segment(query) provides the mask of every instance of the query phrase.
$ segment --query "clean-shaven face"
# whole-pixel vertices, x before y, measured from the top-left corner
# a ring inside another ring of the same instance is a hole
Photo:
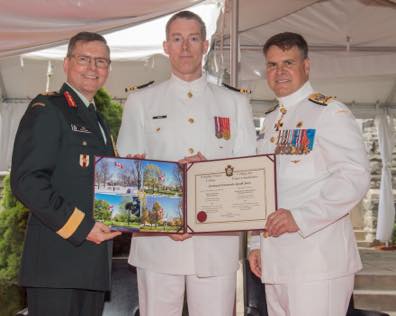
[[[171,22],[167,36],[167,40],[163,44],[165,53],[169,56],[172,72],[178,77],[186,81],[191,81],[199,78],[202,74],[202,61],[203,55],[208,51],[208,41],[203,39],[202,38],[200,25],[197,21],[190,19],[179,18]]]
[[[96,66],[95,58],[100,60],[101,58],[109,60],[109,53],[105,44],[100,41],[91,41],[87,42],[83,41],[77,41],[71,56],[66,57],[64,60],[64,70],[67,77],[67,82],[70,84],[81,93],[90,101],[91,101],[97,91],[104,85],[109,73],[109,67],[104,68]],[[90,63],[83,65],[78,62],[82,55],[91,59]]]
[[[267,82],[269,86],[274,92],[277,97],[284,97],[293,93],[303,86],[305,82],[309,79],[309,72],[310,64],[308,58],[304,58],[300,50],[295,46],[294,46],[287,50],[283,50],[277,46],[272,45],[268,50],[266,54],[266,70]]]

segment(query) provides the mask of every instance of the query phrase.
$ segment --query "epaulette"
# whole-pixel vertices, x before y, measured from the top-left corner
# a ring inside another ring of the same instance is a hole
[[[225,87],[231,90],[239,92],[243,94],[250,94],[253,92],[250,89],[246,88],[236,88],[224,83],[222,83],[224,87]]]
[[[46,102],[46,98],[44,97],[53,96],[59,96],[59,93],[55,91],[51,92],[45,92],[41,93],[32,101],[30,106],[31,108],[40,107],[45,107],[46,105],[45,100]]]
[[[50,91],[52,92],[45,92],[39,94],[42,96],[59,96],[59,92],[55,91]]]
[[[134,86],[132,85],[125,88],[125,92],[133,91],[141,89],[149,86],[154,83],[154,80],[151,81],[146,83],[142,85],[136,86]]]
[[[279,105],[280,104],[277,104],[264,113],[266,115],[274,111]]]
[[[314,93],[309,96],[309,100],[315,103],[323,106],[327,106],[334,98],[335,97],[329,97],[324,95],[320,93]]]

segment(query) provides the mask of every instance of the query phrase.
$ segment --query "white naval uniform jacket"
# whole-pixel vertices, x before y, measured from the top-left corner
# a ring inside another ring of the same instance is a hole
[[[145,153],[147,159],[178,161],[184,157],[194,155],[199,151],[208,159],[213,159],[252,155],[256,153],[256,140],[251,108],[246,97],[238,93],[208,83],[205,76],[191,82],[185,82],[173,75],[170,79],[156,86],[132,93],[126,101],[122,122],[118,138],[118,148],[120,155]],[[134,237],[132,240],[129,263],[135,266],[161,273],[207,276],[222,275],[236,271],[238,267],[239,236],[195,236],[182,242],[171,240],[168,236],[154,237]],[[229,118],[231,136],[229,140],[216,137],[215,124],[215,116]]]
[[[358,125],[349,109],[343,103],[333,100],[326,105],[317,104],[307,99],[314,92],[308,81],[304,86],[294,93],[286,97],[279,98],[279,104],[283,104],[287,111],[281,121],[284,125],[279,129],[316,129],[312,151],[306,154],[277,154],[277,177],[278,207],[290,210],[300,230],[295,233],[286,233],[278,237],[260,238],[262,265],[262,282],[277,284],[298,281],[306,281],[336,278],[354,273],[362,267],[350,219],[349,212],[366,194],[369,184],[369,167],[367,155]],[[275,151],[278,133],[275,129],[275,125],[281,117],[280,106],[265,118],[263,129],[258,141],[258,153],[271,153]]]

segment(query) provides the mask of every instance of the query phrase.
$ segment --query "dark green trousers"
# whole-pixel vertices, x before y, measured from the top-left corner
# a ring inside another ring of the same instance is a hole
[[[97,291],[77,289],[36,288],[30,287],[25,290],[27,290],[28,310],[29,316],[101,316],[103,311],[104,303],[104,291]]]

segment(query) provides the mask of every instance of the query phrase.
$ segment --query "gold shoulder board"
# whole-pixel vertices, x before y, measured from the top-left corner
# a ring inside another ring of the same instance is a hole
[[[125,88],[125,92],[134,91],[147,87],[154,83],[154,80],[153,80],[151,81],[150,81],[142,85],[136,86],[132,85]]]
[[[268,114],[274,111],[279,105],[280,104],[277,104],[264,113],[265,114],[267,115]]]
[[[320,93],[314,93],[309,96],[309,100],[315,103],[324,106],[326,106],[335,98],[333,97],[326,96]]]
[[[250,94],[253,92],[250,89],[246,88],[239,88],[233,87],[227,84],[223,83],[222,83],[224,87],[225,87],[231,90],[239,92],[243,94]]]

